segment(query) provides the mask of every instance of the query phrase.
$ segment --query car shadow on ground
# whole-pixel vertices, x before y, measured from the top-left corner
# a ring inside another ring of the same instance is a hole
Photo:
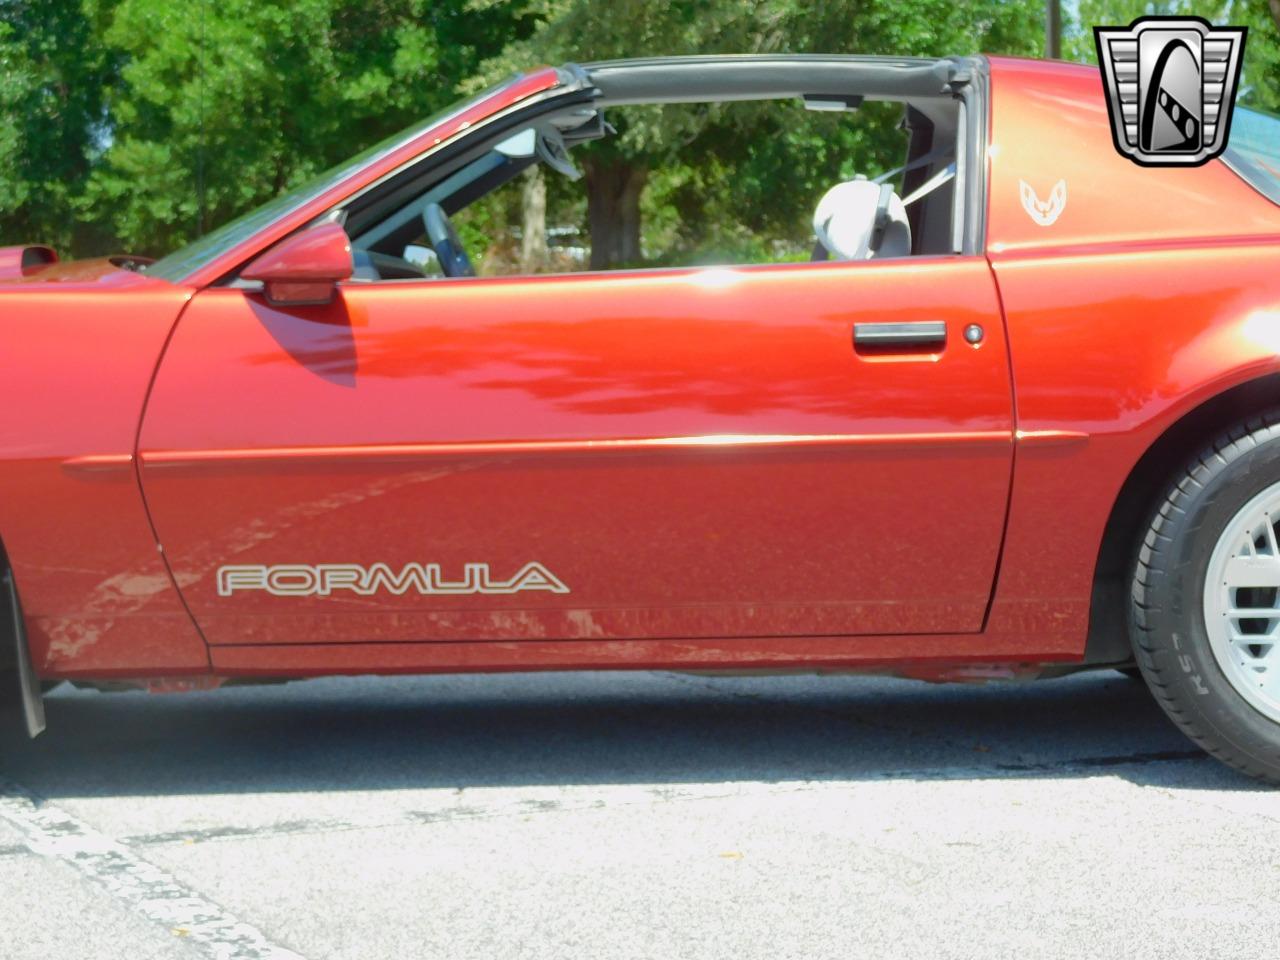
[[[0,778],[12,778],[48,797],[448,788],[493,786],[1016,778],[1084,778],[1103,774],[1168,789],[1266,789],[1204,755],[1172,726],[1140,682],[1109,672],[1027,684],[946,686],[868,677],[714,678],[666,673],[620,673],[327,679],[279,686],[241,687],[184,695],[106,694],[63,686],[46,698],[50,729],[32,742],[10,721],[0,733]]]

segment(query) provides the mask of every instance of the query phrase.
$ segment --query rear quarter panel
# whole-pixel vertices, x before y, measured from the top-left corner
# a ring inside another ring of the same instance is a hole
[[[1197,406],[1233,386],[1280,370],[1280,211],[1217,160],[1194,169],[1138,167],[1113,148],[1099,72],[1089,67],[993,59],[988,228],[988,251],[1005,309],[1020,436],[1076,434],[1074,441],[1045,444],[1025,439],[1019,443],[1002,568],[987,630],[994,636],[1015,633],[1042,638],[1042,646],[1083,655],[1094,570],[1108,515],[1134,465],[1165,430]],[[1035,222],[1019,199],[1022,180],[1044,199],[1059,180],[1066,181],[1067,201],[1058,219],[1046,227]],[[1182,464],[1169,463],[1170,478]]]

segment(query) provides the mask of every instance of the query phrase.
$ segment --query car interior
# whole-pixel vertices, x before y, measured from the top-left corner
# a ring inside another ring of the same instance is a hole
[[[955,61],[891,60],[887,58],[746,58],[708,68],[692,57],[686,69],[655,70],[648,61],[625,61],[573,69],[589,79],[584,95],[526,110],[526,123],[471,133],[467,149],[424,173],[414,168],[393,179],[391,184],[334,212],[351,238],[356,281],[380,281],[477,276],[476,252],[468,249],[452,221],[472,205],[508,184],[533,165],[541,165],[546,178],[582,179],[574,151],[617,133],[605,116],[638,104],[720,103],[744,100],[801,102],[806,110],[845,112],[853,123],[866,99],[901,104],[902,151],[898,165],[832,181],[822,194],[812,197],[812,260],[870,260],[963,252],[967,235],[965,213],[968,133],[972,99],[965,85],[952,82],[958,67]]]

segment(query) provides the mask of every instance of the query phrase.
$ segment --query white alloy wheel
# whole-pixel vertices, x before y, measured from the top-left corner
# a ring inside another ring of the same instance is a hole
[[[1214,657],[1229,683],[1249,704],[1273,721],[1280,722],[1280,536],[1275,525],[1280,522],[1280,482],[1267,488],[1244,505],[1227,524],[1217,542],[1207,568],[1203,602],[1206,630]]]

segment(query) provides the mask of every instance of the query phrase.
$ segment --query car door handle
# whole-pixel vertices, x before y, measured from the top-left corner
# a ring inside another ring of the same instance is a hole
[[[946,345],[946,321],[919,321],[915,322],[888,322],[854,323],[853,338],[855,348],[916,347],[935,345]]]

